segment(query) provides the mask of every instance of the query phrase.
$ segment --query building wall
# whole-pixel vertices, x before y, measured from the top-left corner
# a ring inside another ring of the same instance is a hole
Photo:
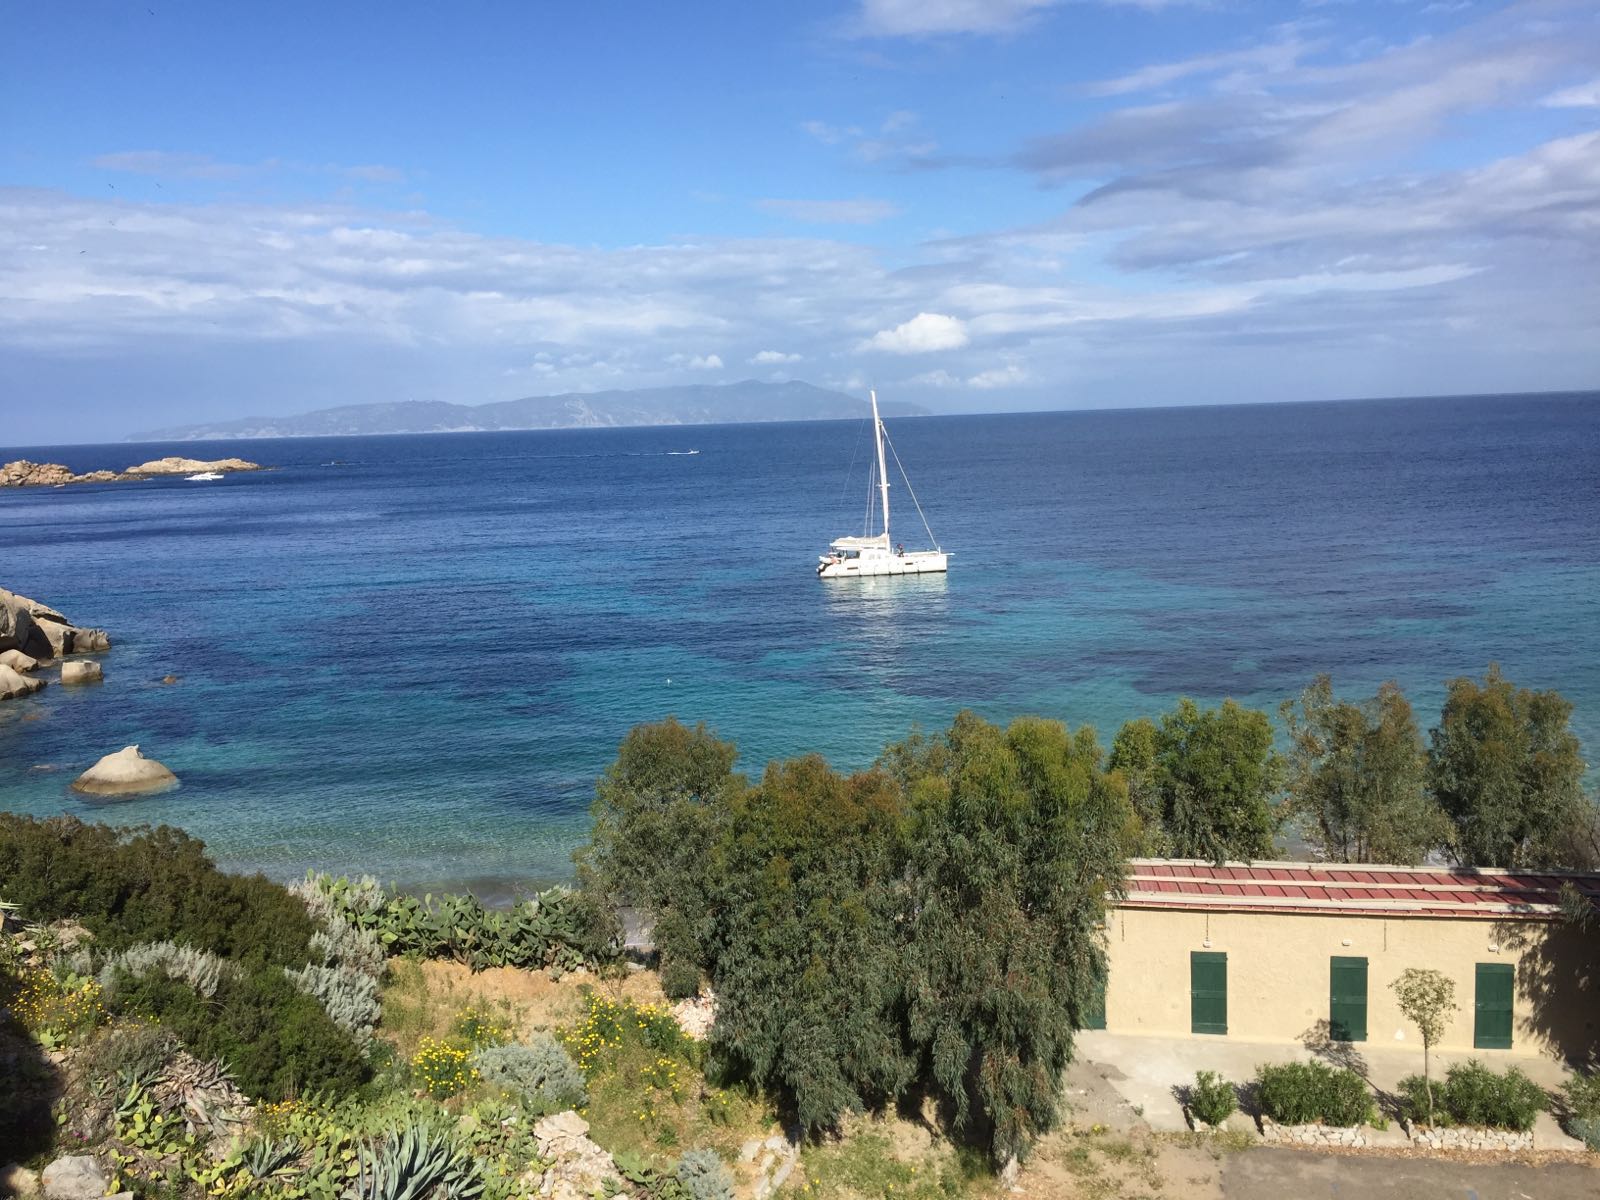
[[[1368,1045],[1419,1045],[1417,1031],[1399,1012],[1390,984],[1407,967],[1434,968],[1455,980],[1457,1009],[1439,1048],[1491,1057],[1545,1055],[1592,1061],[1600,1044],[1600,999],[1595,995],[1596,943],[1560,926],[1530,921],[1506,922],[1417,917],[1393,918],[1125,908],[1112,910],[1107,928],[1110,970],[1106,998],[1106,1028],[1113,1032],[1204,1038],[1217,1035],[1191,1033],[1190,951],[1225,952],[1228,958],[1228,1039],[1301,1043],[1327,1029],[1330,994],[1330,960],[1334,955],[1368,959],[1367,1024]],[[1476,963],[1510,963],[1515,969],[1512,1050],[1473,1049]]]

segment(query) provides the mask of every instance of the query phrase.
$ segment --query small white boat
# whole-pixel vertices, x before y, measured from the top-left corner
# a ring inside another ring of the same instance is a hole
[[[208,471],[190,475],[185,477],[185,481],[198,482],[219,480],[224,477],[222,473],[213,471]]]
[[[876,449],[875,482],[869,478],[869,502],[864,535],[841,537],[830,543],[830,553],[818,557],[817,575],[822,579],[893,575],[913,575],[947,572],[949,555],[935,544],[932,549],[907,551],[903,544],[891,541],[889,519],[890,509],[885,450],[887,435],[879,415],[875,391],[869,392]],[[902,467],[900,473],[932,543],[933,537]],[[871,534],[874,503],[882,513],[881,533]]]

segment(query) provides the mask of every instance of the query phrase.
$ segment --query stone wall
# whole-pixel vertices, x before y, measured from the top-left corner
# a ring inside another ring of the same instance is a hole
[[[1533,1150],[1533,1133],[1474,1127],[1438,1128],[1412,1125],[1405,1128],[1413,1144],[1419,1148],[1521,1151]]]
[[[1363,1147],[1371,1144],[1371,1130],[1365,1126],[1336,1127],[1319,1124],[1281,1125],[1262,1115],[1260,1122],[1262,1141],[1270,1143],[1340,1147]]]

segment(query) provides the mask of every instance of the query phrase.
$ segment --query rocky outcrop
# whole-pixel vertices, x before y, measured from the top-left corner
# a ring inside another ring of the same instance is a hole
[[[261,470],[260,465],[237,457],[214,460],[201,460],[176,456],[169,456],[164,458],[129,467],[124,474],[134,477],[161,475],[191,474],[211,471],[216,472],[232,472]]]
[[[185,475],[206,472],[231,472],[261,470],[261,465],[238,458],[202,460],[172,456],[129,467],[121,473],[103,469],[80,474],[60,463],[39,463],[24,459],[0,465],[0,487],[51,487],[69,484],[134,481],[165,475]]]
[[[32,659],[41,661],[76,653],[96,653],[110,649],[109,636],[102,630],[76,627],[60,612],[35,600],[0,589],[0,651],[15,650]]]
[[[541,1159],[553,1162],[546,1172],[540,1188],[540,1195],[555,1200],[588,1200],[595,1195],[608,1194],[617,1186],[619,1173],[611,1156],[588,1137],[589,1124],[576,1112],[569,1110],[541,1119],[533,1127]]]
[[[85,794],[103,796],[143,794],[168,789],[178,782],[176,775],[161,763],[143,756],[136,744],[104,757],[73,781],[71,789]]]
[[[0,699],[9,699],[32,694],[45,686],[45,681],[19,672],[4,664],[0,664]]]
[[[0,665],[6,666],[19,673],[25,674],[34,671],[39,665],[38,660],[16,649],[7,649],[0,652]]]
[[[103,678],[101,663],[90,660],[64,662],[61,667],[61,684],[66,685],[96,683],[101,682]]]

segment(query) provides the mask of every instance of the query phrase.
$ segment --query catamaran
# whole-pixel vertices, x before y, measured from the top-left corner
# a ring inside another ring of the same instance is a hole
[[[887,436],[873,391],[869,392],[876,448],[875,481],[869,477],[869,496],[864,535],[840,537],[830,543],[829,553],[818,557],[817,575],[822,578],[849,578],[869,576],[941,573],[948,570],[948,554],[938,547],[901,465],[901,475],[934,549],[906,551],[903,544],[891,541],[889,490],[885,451]],[[882,517],[881,533],[871,534],[875,504]]]

